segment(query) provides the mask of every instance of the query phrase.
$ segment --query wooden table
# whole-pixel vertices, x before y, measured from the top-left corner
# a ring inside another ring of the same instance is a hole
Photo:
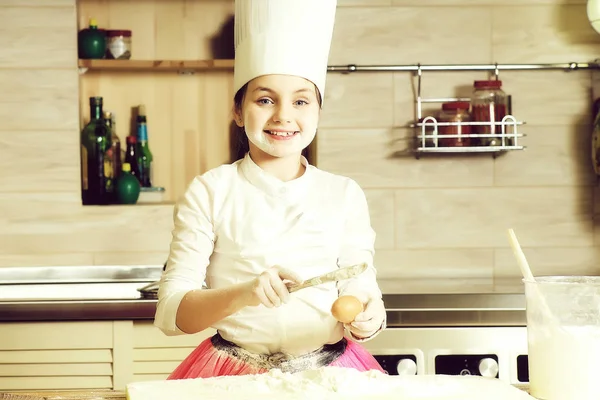
[[[8,392],[0,393],[0,400],[81,400],[126,400],[125,392],[121,391],[103,390],[91,390],[87,391],[83,390],[75,391],[48,391],[14,392]]]
[[[0,400],[128,400],[124,391],[100,390],[80,390],[78,391],[53,391],[19,392],[0,392]],[[526,392],[528,392],[528,385],[512,385]]]

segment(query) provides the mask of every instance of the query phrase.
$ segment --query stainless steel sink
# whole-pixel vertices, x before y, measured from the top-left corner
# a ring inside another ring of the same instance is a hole
[[[141,295],[138,289],[159,280],[163,269],[163,265],[151,265],[149,266],[100,266],[14,267],[0,268],[0,302],[59,300],[105,300],[140,299]]]

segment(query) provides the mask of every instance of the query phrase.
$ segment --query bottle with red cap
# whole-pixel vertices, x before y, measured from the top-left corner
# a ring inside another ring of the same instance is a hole
[[[501,125],[494,124],[502,121],[507,112],[507,98],[506,94],[502,89],[502,81],[498,80],[483,80],[479,81],[474,81],[474,91],[471,100],[473,122],[487,122],[491,124],[487,125],[473,125],[473,133],[480,134],[499,134],[503,131]],[[478,138],[478,144],[484,146],[498,146],[502,145],[502,138],[498,137],[486,137],[482,138]],[[510,146],[510,139],[506,138],[504,144]]]

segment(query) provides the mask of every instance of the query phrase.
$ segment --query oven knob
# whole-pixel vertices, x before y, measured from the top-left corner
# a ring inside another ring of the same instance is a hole
[[[478,365],[478,369],[481,376],[486,377],[490,377],[494,378],[498,375],[499,367],[497,361],[491,358],[484,358],[480,360]]]
[[[398,375],[415,375],[417,371],[417,367],[415,362],[411,359],[401,359],[397,364],[396,368],[398,373]]]

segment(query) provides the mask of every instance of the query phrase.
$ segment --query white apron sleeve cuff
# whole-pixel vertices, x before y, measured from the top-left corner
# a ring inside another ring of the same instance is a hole
[[[183,297],[188,293],[188,289],[170,294],[169,296],[162,299],[157,303],[157,309],[154,322],[154,325],[159,328],[162,332],[168,336],[182,335],[186,334],[177,327],[176,322],[176,318],[172,318],[176,314]]]

